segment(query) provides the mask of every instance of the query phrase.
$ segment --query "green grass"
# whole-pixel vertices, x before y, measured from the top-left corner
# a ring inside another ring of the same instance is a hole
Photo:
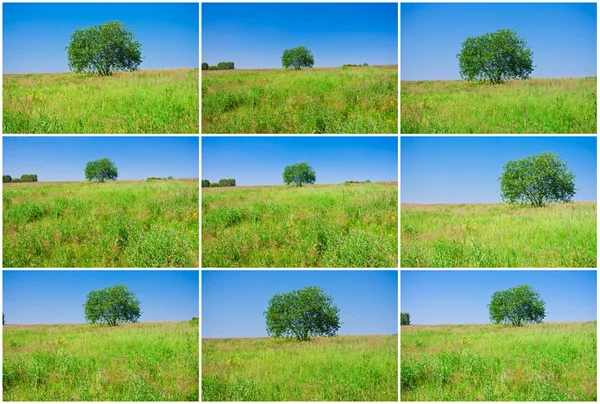
[[[398,200],[397,183],[370,183],[372,184],[294,186],[202,188],[202,267],[397,267],[398,242],[397,225],[397,206]]]
[[[481,133],[485,134],[508,133],[520,134],[527,133],[554,134],[596,134],[597,128],[596,76],[586,78],[534,79],[523,81],[510,81],[499,85],[462,81],[421,81],[401,83],[401,133],[446,134]]]
[[[398,66],[378,66],[376,67],[303,69],[298,71],[291,69],[224,71],[202,71],[202,133],[329,133],[387,134],[398,132]]]
[[[371,335],[364,336],[323,337],[304,342],[266,338],[254,339],[202,339],[202,401],[398,401],[398,335]]]
[[[507,327],[488,325],[428,326],[401,326],[401,401],[596,401],[597,397],[597,358],[596,321],[584,323],[556,323],[529,325],[524,327]]]
[[[118,134],[123,133],[144,134],[185,133],[190,134],[199,133],[199,69],[170,69],[116,73],[112,76],[102,77],[71,73],[10,75],[3,75],[3,133],[63,134],[92,133]]]
[[[199,267],[199,227],[198,210],[199,189],[197,180],[173,180],[169,181],[122,181],[107,183],[86,183],[82,182],[3,184],[3,267]]]
[[[596,221],[596,203],[551,204],[541,208],[523,207],[500,204],[421,205],[401,204],[401,267],[489,267],[551,267],[576,267],[595,268],[597,260]]]
[[[3,401],[199,401],[199,347],[198,322],[187,321],[176,323],[142,323],[112,327],[104,327],[88,325],[67,325],[3,326]]]

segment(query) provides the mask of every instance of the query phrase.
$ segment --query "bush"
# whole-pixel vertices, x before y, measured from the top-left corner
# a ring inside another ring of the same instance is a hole
[[[401,325],[410,325],[410,314],[408,313],[401,313]]]
[[[12,177],[9,175],[3,175],[3,183],[10,183],[12,181]]]
[[[212,183],[211,182],[210,187],[218,187],[220,186],[219,183]]]
[[[208,63],[202,63],[202,70],[208,70],[209,68],[209,67]]]
[[[219,70],[217,66],[210,66],[208,70]]]
[[[202,183],[202,187],[210,187],[211,185],[210,181],[205,179],[206,180],[202,180],[201,185]]]
[[[19,183],[23,181],[19,178],[13,178],[11,182],[14,183]]]

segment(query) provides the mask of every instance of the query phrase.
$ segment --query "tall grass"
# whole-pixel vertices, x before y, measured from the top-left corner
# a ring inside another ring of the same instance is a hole
[[[401,204],[401,267],[408,267],[567,267],[578,267],[595,268],[597,264],[596,217],[596,203],[571,203],[567,204],[553,204],[540,208],[512,206],[505,204],[414,205]]]
[[[199,347],[198,322],[185,321],[177,323],[142,323],[112,327],[102,327],[89,325],[3,326],[3,401],[199,401]]]
[[[523,327],[507,327],[488,325],[427,326],[401,326],[401,401],[597,401],[597,326],[595,321],[584,323],[555,323],[531,325]]]
[[[338,133],[381,134],[398,132],[398,75],[397,66],[290,70],[281,69],[240,71],[202,71],[202,133]]]
[[[304,342],[265,338],[257,339],[205,339],[202,343],[202,401],[398,401],[398,335],[371,335],[364,336],[323,337]]]
[[[401,83],[402,116],[401,133],[449,134],[474,133],[493,134],[497,133],[590,134],[597,132],[596,76],[587,78],[535,79],[523,81],[510,81],[499,85],[462,81],[421,81]]]
[[[199,69],[171,69],[167,70],[151,70],[132,72],[122,72],[106,77],[79,75],[74,73],[9,75],[3,75],[3,133],[61,134],[94,133],[118,134],[123,133],[143,134],[182,133],[199,133]]]
[[[373,183],[371,184],[294,186],[231,188],[202,188],[202,267],[397,267],[397,206],[398,200],[397,183]]]
[[[179,181],[122,181],[110,183],[51,183],[3,184],[3,267],[199,267],[199,225],[198,212],[199,192],[197,180]]]

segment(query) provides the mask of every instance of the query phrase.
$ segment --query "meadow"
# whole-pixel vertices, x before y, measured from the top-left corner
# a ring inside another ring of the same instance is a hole
[[[183,267],[196,268],[199,264],[199,187],[198,180],[171,180],[167,181],[122,181],[102,183],[79,182],[3,184],[3,267]]]
[[[290,186],[203,188],[202,193],[202,267],[397,267],[398,241],[397,209],[398,203],[397,183],[370,183],[363,184],[314,185],[299,187]]]
[[[597,330],[596,321],[583,323],[553,323],[529,325],[522,327],[509,327],[491,325],[401,326],[401,401],[597,401]]]
[[[319,68],[297,70],[289,69],[208,71],[202,71],[202,133],[216,134],[221,133],[272,133],[335,134],[339,133],[370,134],[381,134],[398,133],[398,66],[375,66],[371,67]]]
[[[454,81],[402,81],[401,86],[401,133],[450,134],[474,133],[481,134],[596,134],[597,127],[596,77],[582,78],[533,79],[522,81],[516,80],[496,85],[490,85],[482,82]]]
[[[265,338],[241,339],[202,339],[202,401],[398,401],[398,335],[366,335],[361,336],[318,337],[306,342],[286,339]]]
[[[595,268],[597,261],[597,244],[596,203],[578,202],[565,204],[552,204],[539,208],[501,204],[416,205],[401,204],[401,267],[434,267],[438,268],[453,267],[533,267],[567,268],[576,267]]]
[[[199,401],[199,344],[198,321],[179,322],[147,323],[126,324],[115,327],[84,325],[37,325],[31,326],[3,325],[3,401]]]
[[[199,69],[166,69],[162,70],[145,70],[133,72],[118,72],[106,77],[72,73],[3,75],[3,133],[14,134],[26,133],[31,134],[167,134],[177,133],[199,134]]]

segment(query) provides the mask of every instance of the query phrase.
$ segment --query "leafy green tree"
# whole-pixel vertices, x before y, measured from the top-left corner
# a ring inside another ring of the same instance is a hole
[[[211,185],[210,181],[205,179],[203,179],[201,185],[202,183],[202,187],[210,187]]]
[[[569,171],[567,164],[560,159],[558,155],[549,152],[545,152],[537,155],[510,161],[504,167],[502,175],[499,179],[503,201],[511,203],[528,203],[536,207],[542,206],[549,202],[570,202],[576,192],[574,181],[575,175]]]
[[[458,57],[461,77],[470,80],[488,80],[492,83],[501,83],[507,79],[528,79],[534,69],[532,57],[533,53],[527,46],[526,42],[515,31],[508,29],[502,29],[492,33],[468,38],[463,42],[461,51]]]
[[[236,186],[236,182],[235,179],[221,179],[219,182],[219,186],[221,187]]]
[[[292,165],[285,167],[283,174],[283,180],[286,185],[293,184],[297,186],[301,186],[304,184],[314,184],[316,181],[316,174],[312,167],[305,162],[300,163]]]
[[[8,183],[12,182],[12,177],[9,175],[3,175],[3,183]]]
[[[5,316],[3,312],[2,317],[2,324],[5,325]]]
[[[327,295],[320,287],[310,286],[303,289],[281,294],[277,294],[269,300],[268,307],[264,314],[266,318],[266,326],[268,334],[275,337],[294,337],[298,340],[305,341],[314,336],[334,336],[341,325],[339,315],[339,310],[335,305],[331,296]]]
[[[281,59],[283,68],[295,67],[294,68],[299,71],[302,67],[311,68],[314,66],[314,58],[310,50],[302,45],[298,47],[285,50]]]
[[[84,170],[86,179],[90,181],[94,181],[103,182],[106,180],[116,180],[118,176],[118,171],[116,165],[108,158],[103,158],[98,160],[88,162]]]
[[[230,70],[234,69],[234,62],[220,62],[217,64],[217,68],[220,70]]]
[[[401,325],[410,325],[410,314],[408,313],[401,313]]]
[[[204,63],[206,62],[202,63],[202,70],[208,70],[209,68],[209,67],[208,63]]]
[[[140,301],[136,298],[135,294],[123,285],[116,285],[102,289],[91,291],[87,296],[85,304],[83,305],[85,314],[86,321],[93,324],[106,324],[110,326],[116,326],[120,323],[127,322],[137,322],[141,315],[140,306]]]
[[[545,303],[541,298],[539,294],[528,285],[522,285],[517,287],[495,292],[492,296],[491,301],[488,306],[490,317],[490,321],[495,324],[500,324],[516,326],[521,326],[528,323],[541,323],[546,316]]]
[[[137,70],[142,61],[141,44],[135,40],[134,33],[126,28],[122,22],[116,21],[112,21],[89,28],[77,30],[71,35],[69,46],[66,47],[70,70],[77,72],[95,72],[102,76],[111,75],[113,71],[120,70],[132,71]]]
[[[218,187],[221,185],[218,183],[212,183],[211,182],[210,187]]]
[[[37,176],[36,174],[23,174],[21,177],[21,182],[36,182],[38,181]]]
[[[217,66],[209,66],[209,69],[207,70],[219,70]]]

